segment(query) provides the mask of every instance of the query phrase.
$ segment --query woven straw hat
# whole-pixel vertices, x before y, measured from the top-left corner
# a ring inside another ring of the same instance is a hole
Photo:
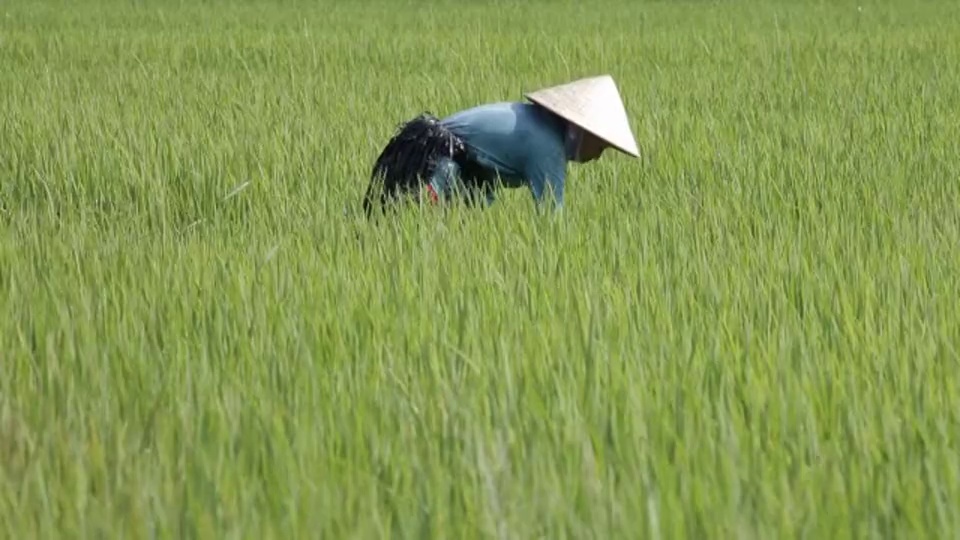
[[[582,79],[524,94],[526,98],[589,132],[627,154],[639,158],[639,150],[632,132],[620,94],[612,77],[607,75]]]

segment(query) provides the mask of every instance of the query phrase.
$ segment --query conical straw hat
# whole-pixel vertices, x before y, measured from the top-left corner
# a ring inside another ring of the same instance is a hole
[[[618,149],[634,157],[639,157],[639,150],[632,132],[620,94],[612,77],[608,75],[582,79],[561,85],[547,88],[525,94],[526,98],[593,134]]]

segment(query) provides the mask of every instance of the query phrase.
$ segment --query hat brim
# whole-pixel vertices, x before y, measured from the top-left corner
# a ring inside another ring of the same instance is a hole
[[[566,121],[589,133],[603,142],[608,146],[617,150],[629,156],[636,158],[640,158],[640,152],[637,144],[632,140],[630,144],[622,143],[618,144],[603,135],[596,130],[588,127],[584,121],[575,115],[561,109],[551,107],[548,105],[540,102],[536,99],[526,95],[525,97],[533,103],[546,109],[560,117]]]
[[[583,79],[523,94],[525,98],[584,130],[616,149],[632,157],[640,157],[640,153],[615,81],[608,75]]]

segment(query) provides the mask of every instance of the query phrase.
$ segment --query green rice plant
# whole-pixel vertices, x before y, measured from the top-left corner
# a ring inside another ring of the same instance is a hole
[[[960,39],[960,6],[949,1],[777,2],[537,1],[231,2],[9,0],[0,5],[0,527],[3,537],[326,538],[780,538],[953,537],[960,528],[960,354]],[[602,72],[615,75],[644,155],[639,161],[612,153],[593,164],[572,167],[563,214],[536,213],[528,192],[508,191],[490,209],[412,207],[374,226],[356,213],[373,160],[397,124],[427,109],[441,116],[482,102],[520,99],[523,91]]]

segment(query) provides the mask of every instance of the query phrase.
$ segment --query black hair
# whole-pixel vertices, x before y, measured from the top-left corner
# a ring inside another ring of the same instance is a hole
[[[415,192],[430,179],[442,158],[448,158],[462,164],[466,157],[466,147],[462,140],[443,126],[438,118],[425,111],[413,119],[398,126],[397,131],[379,155],[372,169],[370,181],[363,202],[364,211],[369,217],[375,205],[383,209],[392,201]]]

